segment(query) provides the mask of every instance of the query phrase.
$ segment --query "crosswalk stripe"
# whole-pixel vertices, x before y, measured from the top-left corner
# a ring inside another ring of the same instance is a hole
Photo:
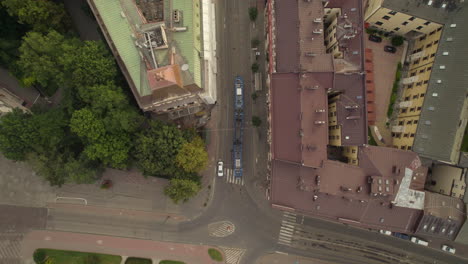
[[[292,228],[283,226],[282,225],[281,230],[294,231],[294,228]]]
[[[297,215],[297,214],[286,211],[284,211],[284,215],[290,215],[296,217]]]
[[[293,232],[291,231],[286,230],[282,230],[281,229],[280,234],[291,234],[292,236]]]
[[[283,216],[289,219],[293,219],[295,220],[298,219],[294,216],[289,215],[285,215]]]

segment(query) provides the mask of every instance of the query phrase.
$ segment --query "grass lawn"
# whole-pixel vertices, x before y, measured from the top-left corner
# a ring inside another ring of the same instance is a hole
[[[85,264],[89,263],[104,264],[120,264],[121,260],[121,256],[103,254],[72,251],[68,251],[49,249],[43,249],[48,257],[54,260],[53,264]]]
[[[371,132],[371,130],[369,126],[368,128],[368,144],[373,146],[377,146],[377,144]]]
[[[461,150],[463,152],[468,152],[468,125],[467,128],[466,127],[462,143],[460,151]]]
[[[151,259],[141,258],[134,257],[130,257],[126,259],[125,264],[152,264],[152,260]]]
[[[393,84],[392,89],[390,100],[388,107],[387,116],[389,119],[392,116],[394,108],[394,103],[396,102],[398,89],[400,80],[402,72],[401,74],[402,67],[401,63],[398,63],[396,72],[395,76],[395,80]]]
[[[170,260],[163,260],[158,263],[160,264],[185,264],[185,262]]]
[[[223,259],[221,252],[216,249],[212,248],[208,249],[208,254],[210,255],[211,259],[215,260],[216,261],[222,261]]]

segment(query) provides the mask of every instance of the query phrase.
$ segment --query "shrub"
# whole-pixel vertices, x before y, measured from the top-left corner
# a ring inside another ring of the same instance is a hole
[[[216,249],[212,248],[210,248],[209,250],[208,248],[208,253],[212,260],[219,261],[223,261],[223,257],[220,251]]]
[[[393,36],[391,40],[392,45],[396,47],[401,46],[403,44],[404,40],[405,39],[401,36]]]
[[[253,63],[251,67],[253,73],[254,73],[258,72],[259,68],[259,64],[257,63]]]
[[[44,261],[47,256],[45,251],[41,249],[37,249],[33,254],[33,259],[35,263],[39,264],[43,262],[44,262]]]
[[[255,38],[256,39],[252,39],[251,42],[252,47],[258,47],[260,43],[259,39]]]
[[[258,15],[258,11],[256,7],[250,7],[249,10],[249,16],[251,21],[255,21]]]
[[[126,259],[125,264],[152,264],[152,260],[151,259],[141,258],[134,257],[130,257]]]
[[[378,31],[376,29],[372,28],[367,28],[365,29],[366,33],[371,35],[376,33]]]

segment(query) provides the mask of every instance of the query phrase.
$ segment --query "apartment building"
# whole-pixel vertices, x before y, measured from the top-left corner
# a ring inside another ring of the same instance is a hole
[[[368,3],[365,14],[365,21],[377,29],[390,33],[401,35],[405,35],[409,33],[416,35],[426,35],[442,26],[435,22],[413,14],[398,10],[395,6],[399,4],[400,0],[369,0]],[[422,1],[413,1],[417,3]]]
[[[200,111],[208,104],[213,104],[216,100],[216,85],[215,76],[216,68],[214,36],[214,29],[210,21],[214,16],[214,8],[210,1],[200,0],[151,0],[145,1],[123,0],[87,0],[118,63],[129,85],[140,108],[144,111],[159,114],[167,114],[170,119],[174,119],[195,114]]]
[[[392,127],[393,146],[403,150],[411,150],[414,142],[419,121],[419,117],[422,110],[425,97],[427,93],[427,89],[440,39],[442,26],[428,34],[419,37],[414,40],[413,49],[409,51],[407,58],[408,68],[407,75],[402,78],[403,91],[401,101],[398,106],[399,112],[396,120]]]
[[[466,188],[466,177],[464,169],[458,167],[442,164],[433,165],[432,172],[428,178],[425,188],[430,191],[457,198],[463,199],[465,194]]]
[[[20,98],[5,88],[0,86],[0,116],[13,111],[13,109],[17,108],[20,109],[25,112],[30,112],[30,110],[29,109],[25,107],[25,101]]]

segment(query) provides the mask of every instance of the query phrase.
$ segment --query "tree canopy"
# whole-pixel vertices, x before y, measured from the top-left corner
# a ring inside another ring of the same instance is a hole
[[[34,140],[33,136],[34,132],[34,128],[30,122],[28,122],[31,116],[29,113],[25,113],[18,109],[14,109],[13,112],[8,113],[2,117],[0,124],[0,149],[5,156],[6,157],[13,160],[23,160],[26,158],[26,154],[31,150],[31,145]]]
[[[10,16],[14,16],[18,17],[18,22],[22,24],[27,24],[32,26],[35,31],[40,31],[44,32],[51,28],[60,31],[65,31],[68,25],[69,21],[65,10],[63,4],[56,3],[48,0],[2,0],[1,3],[6,9]]]
[[[191,180],[187,179],[179,179],[175,178],[170,180],[170,184],[166,187],[164,191],[166,195],[172,199],[174,203],[177,203],[181,201],[185,202],[190,198],[196,195],[200,189],[200,185],[197,183]]]
[[[205,168],[208,161],[208,154],[205,149],[204,143],[201,138],[197,136],[190,142],[184,143],[176,157],[176,161],[178,166],[182,168],[187,172],[200,172]]]

